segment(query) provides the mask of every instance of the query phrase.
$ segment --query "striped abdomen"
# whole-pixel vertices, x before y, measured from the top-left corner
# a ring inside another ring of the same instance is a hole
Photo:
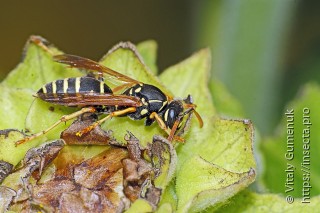
[[[112,94],[112,92],[111,88],[107,86],[104,82],[91,77],[79,77],[75,78],[68,78],[60,80],[57,80],[46,84],[37,92],[37,96],[43,100],[48,101],[50,101],[52,97],[58,98],[56,97],[61,97],[61,98],[69,96],[79,96],[79,95],[91,93],[92,94]]]

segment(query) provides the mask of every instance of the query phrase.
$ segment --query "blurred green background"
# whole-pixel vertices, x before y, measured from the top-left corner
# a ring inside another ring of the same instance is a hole
[[[9,71],[19,62],[24,44],[29,36],[33,34],[41,35],[67,53],[79,55],[97,60],[110,48],[120,41],[130,40],[135,43],[148,39],[153,39],[157,41],[159,46],[158,55],[158,63],[161,70],[180,61],[199,49],[209,46],[213,52],[212,63],[212,78],[218,79],[224,83],[228,89],[242,104],[247,118],[252,119],[262,135],[270,134],[274,129],[280,118],[286,102],[293,98],[302,84],[311,80],[319,82],[320,56],[320,26],[319,1],[276,0],[210,1],[83,1],[76,0],[63,1],[9,1],[1,3],[0,12],[0,79],[4,78]]]

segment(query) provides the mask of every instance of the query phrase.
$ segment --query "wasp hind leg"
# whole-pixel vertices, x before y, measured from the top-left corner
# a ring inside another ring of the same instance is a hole
[[[37,133],[30,136],[28,136],[20,140],[15,143],[16,146],[39,137],[45,134],[57,126],[61,123],[62,123],[77,117],[81,115],[82,114],[89,112],[96,112],[96,109],[92,107],[87,107],[89,108],[83,108],[80,110],[71,114],[62,116],[60,119],[48,128],[42,131]]]

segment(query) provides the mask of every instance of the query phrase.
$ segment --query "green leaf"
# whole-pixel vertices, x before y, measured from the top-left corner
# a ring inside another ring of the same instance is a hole
[[[203,127],[202,131],[198,132],[198,134],[190,134],[190,136],[187,143],[179,147],[178,151],[178,155],[180,166],[186,161],[197,155],[210,162],[220,166],[230,171],[237,172],[245,172],[252,168],[256,167],[254,158],[252,144],[253,146],[253,127],[249,120],[230,120],[217,118],[212,120]]]
[[[52,56],[55,53],[62,53],[56,49],[51,47],[47,50],[38,45],[34,43],[37,41],[29,40],[25,47],[25,56],[22,62],[12,71],[9,74],[6,78],[2,83],[3,83],[12,88],[26,88],[31,89],[34,91],[38,91],[43,85],[52,81],[69,77],[75,77],[83,75],[76,69],[66,69],[64,65],[57,63],[53,61]],[[48,42],[41,38],[42,37],[31,36],[30,39],[40,39],[44,42]]]
[[[234,197],[230,200],[229,204],[222,207],[217,210],[217,209],[207,209],[206,212],[211,212],[215,210],[215,212],[231,212],[238,213],[236,212],[260,213],[281,212],[299,213],[302,212],[319,212],[320,204],[320,196],[313,197],[308,204],[304,203],[301,203],[302,199],[297,199],[291,204],[287,204],[285,197],[275,194],[259,194],[245,190]]]
[[[312,188],[310,191],[312,197],[320,193],[320,184],[318,180],[320,179],[320,169],[315,158],[310,157],[317,153],[320,148],[320,143],[318,143],[320,137],[320,133],[316,127],[320,127],[320,114],[319,107],[320,87],[316,84],[307,84],[302,90],[296,99],[289,104],[283,113],[283,118],[278,129],[279,134],[271,138],[265,139],[261,145],[262,150],[264,153],[265,161],[265,171],[263,177],[263,181],[271,192],[280,193],[289,194],[295,197],[301,197],[303,184],[308,182],[302,179],[307,177],[309,172],[311,176],[310,181]],[[286,193],[284,191],[290,187],[285,187],[285,183],[294,184],[289,186],[293,187],[293,191]],[[294,166],[293,172],[286,172],[289,165]],[[286,115],[287,111],[293,110],[293,115]],[[293,132],[290,132],[290,127],[294,127]],[[306,125],[310,121],[311,125]],[[288,159],[285,158],[287,152]],[[305,167],[301,166],[304,162]],[[290,153],[292,153],[292,160],[291,158]],[[295,178],[291,178],[293,174]],[[292,118],[295,121],[291,122]],[[309,113],[303,113],[305,112],[309,111]],[[295,151],[289,151],[293,149]]]
[[[22,139],[25,135],[21,132],[17,130],[11,129],[7,129],[5,130],[1,130],[0,133],[0,160],[2,160],[7,162],[15,166],[16,165],[20,162],[23,158],[26,152],[31,148],[38,145],[39,144],[39,140],[34,140],[28,143],[20,145],[19,147],[15,146],[15,142],[18,140]]]
[[[141,55],[146,65],[149,69],[154,75],[157,75],[158,71],[156,63],[157,53],[157,43],[153,40],[146,40],[148,41],[144,41],[138,44],[137,45],[137,49],[138,51]]]
[[[207,86],[208,76],[210,68],[210,53],[208,49],[203,49],[182,62],[165,70],[160,76],[160,78],[168,88],[175,92],[176,95],[182,97],[188,94],[193,95],[197,109],[203,118],[204,124],[202,129],[198,128],[196,122],[194,121],[190,130],[186,137],[186,143],[179,146],[177,150],[178,156],[178,166],[177,181],[176,185],[178,201],[178,210],[183,212],[191,208],[196,211],[207,208],[212,205],[221,202],[234,195],[223,189],[220,183],[212,184],[212,180],[216,175],[212,172],[206,178],[201,180],[201,185],[197,179],[199,177],[192,174],[202,174],[205,170],[201,165],[202,161],[206,161],[211,166],[216,165],[226,172],[219,174],[237,174],[233,183],[238,182],[239,184],[230,185],[230,189],[234,187],[234,194],[244,188],[254,181],[255,175],[252,169],[256,167],[252,149],[253,139],[253,128],[251,122],[247,120],[227,120],[214,117],[216,111],[212,103],[210,94]],[[219,190],[220,197],[215,197],[216,202],[208,202],[212,197],[213,190]],[[247,174],[246,181],[241,182],[242,176],[238,174]],[[195,190],[187,191],[192,188]],[[178,78],[179,85],[176,78]]]
[[[134,213],[138,212],[141,213],[145,213],[152,212],[152,207],[146,200],[142,199],[139,199],[135,201],[125,213]]]
[[[190,57],[179,63],[165,70],[160,76],[161,81],[174,93],[175,97],[184,98],[190,94],[193,96],[195,104],[197,105],[197,109],[203,118],[207,119],[215,114],[215,110],[213,106],[211,96],[208,87],[208,83],[210,67],[210,61],[211,57],[209,49],[203,49],[194,54]]]
[[[213,102],[217,110],[218,114],[224,117],[242,117],[244,116],[244,112],[242,107],[240,103],[228,92],[226,88],[221,82],[216,79],[211,79],[209,87],[210,87],[210,91],[212,95]]]
[[[180,166],[177,175],[177,182],[176,186],[177,190],[177,196],[179,197],[178,210],[184,210],[192,204],[194,209],[201,210],[215,204],[211,202],[207,202],[204,200],[212,198],[212,190],[220,189],[219,193],[220,197],[217,197],[216,203],[221,202],[234,195],[225,191],[220,183],[212,182],[216,174],[208,169],[206,171],[201,165],[201,159],[213,167],[212,165],[220,167],[226,171],[221,174],[233,173],[237,174],[241,173],[248,174],[246,180],[241,182],[242,177],[238,176],[235,182],[242,183],[240,184],[230,185],[230,187],[237,187],[233,190],[239,191],[247,186],[255,180],[255,173],[250,171],[256,167],[252,147],[253,140],[252,135],[253,131],[251,123],[247,123],[243,121],[236,121],[217,119],[208,124],[211,128],[207,129],[204,128],[201,134],[190,136],[188,139],[188,143],[179,147],[178,152],[179,164]],[[202,173],[204,172],[208,172],[208,177],[203,179],[200,185],[197,176],[193,178],[184,178],[189,175]],[[200,190],[203,186],[212,188],[207,188],[201,192],[196,190],[186,193],[186,185],[188,189],[192,186]],[[197,198],[200,194],[206,197],[202,200]],[[181,196],[186,198],[182,200]],[[185,197],[187,193],[189,197]]]
[[[157,213],[172,213],[173,211],[172,207],[169,203],[165,203],[162,205],[160,205],[156,212]]]
[[[0,120],[0,129],[7,129],[11,128],[20,129],[24,129],[25,125],[25,119],[31,104],[34,98],[32,97],[33,93],[31,89],[21,89],[12,87],[1,83],[0,86],[0,90],[2,94],[0,97],[0,103],[1,107],[0,114],[1,119]]]
[[[35,99],[31,106],[28,114],[26,118],[26,127],[31,133],[35,133],[40,132],[46,129],[52,125],[60,119],[64,115],[70,114],[77,110],[74,108],[66,107],[58,105],[51,104],[43,101],[39,99]],[[62,123],[58,126],[49,132],[43,137],[43,141],[47,141],[49,139],[55,139],[60,137],[60,133],[70,125],[71,121],[65,122],[67,123]]]
[[[159,212],[161,212],[160,210],[161,208],[164,210],[169,208],[169,209],[173,211],[166,211],[168,212],[172,212],[177,209],[178,198],[175,190],[175,184],[176,184],[175,180],[172,180],[167,186],[164,191],[161,198],[159,205],[160,207]],[[164,212],[166,212],[165,210]]]
[[[179,198],[178,207],[178,212],[197,212],[207,207],[215,205],[224,201],[231,197],[244,188],[254,180],[255,176],[254,170],[250,169],[248,172],[238,173],[228,171],[220,167],[210,163],[199,157],[195,156],[186,163],[183,166],[177,178],[177,193]]]
[[[100,63],[106,66],[132,78],[140,81],[144,83],[152,84],[152,85],[156,86],[166,93],[170,93],[163,85],[156,76],[153,75],[146,66],[143,59],[137,51],[137,49],[132,43],[128,42],[122,42],[112,48],[100,61]],[[108,81],[107,83],[112,83]]]

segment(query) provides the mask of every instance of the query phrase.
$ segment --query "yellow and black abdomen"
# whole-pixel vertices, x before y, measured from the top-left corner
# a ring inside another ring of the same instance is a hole
[[[54,81],[46,84],[37,92],[37,96],[44,101],[68,106],[77,106],[77,103],[72,103],[81,99],[79,98],[87,95],[100,94],[113,94],[111,88],[102,81],[91,77],[78,77],[76,78],[68,78]],[[79,97],[76,99],[71,97]]]

